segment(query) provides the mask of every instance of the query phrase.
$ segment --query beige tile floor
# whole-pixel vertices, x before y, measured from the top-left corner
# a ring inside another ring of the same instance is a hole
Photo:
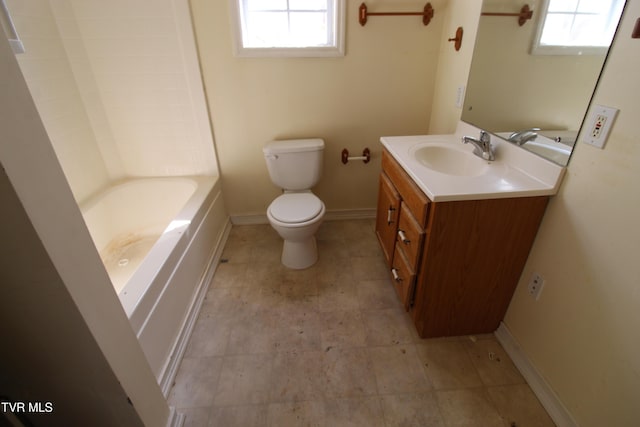
[[[212,281],[168,401],[186,415],[186,427],[211,426],[328,426],[550,426],[554,425],[493,335],[422,340],[418,337],[408,315],[401,306],[390,283],[375,235],[373,220],[326,221],[317,234],[320,258],[314,267],[300,271],[288,270],[280,265],[281,240],[269,226],[234,226],[224,250],[223,259]]]

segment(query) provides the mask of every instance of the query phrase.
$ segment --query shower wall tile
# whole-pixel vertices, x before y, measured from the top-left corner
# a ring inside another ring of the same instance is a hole
[[[124,37],[117,35],[107,38],[96,38],[84,37],[85,44],[91,57],[99,57],[108,58],[113,57],[128,61],[130,57],[164,55],[172,55],[177,60],[179,60],[179,46],[175,34],[168,34],[163,36],[143,37]],[[81,21],[80,24],[84,36],[84,32],[94,22],[90,21]]]
[[[76,200],[81,201],[107,183],[108,176],[84,107],[53,13],[48,0],[8,0],[7,5],[11,13],[18,32],[25,46],[26,53],[17,56],[19,64],[60,163],[63,169]]]
[[[143,1],[117,1],[113,2],[69,0],[72,4],[79,32],[86,51],[97,90],[106,114],[113,139],[113,145],[117,151],[125,174],[133,176],[176,175],[211,175],[217,173],[211,135],[204,132],[193,99],[193,82],[189,80],[189,67],[197,67],[197,63],[185,62],[185,47],[181,44],[186,35],[179,32],[182,27],[179,4],[166,0],[151,3]]]
[[[168,0],[120,0],[107,2],[100,0],[8,0],[8,4],[27,50],[18,59],[53,145],[76,199],[80,202],[112,181],[127,176],[214,175],[217,171],[213,142],[201,85],[187,2]]]
[[[112,0],[108,2],[101,0],[74,0],[73,3],[75,15],[79,18],[94,18],[97,16],[105,18],[136,17],[149,17],[172,16],[172,4],[171,0],[154,0],[152,3],[147,0]],[[108,7],[105,7],[105,3],[108,3]]]
[[[101,38],[110,39],[116,37],[163,37],[169,34],[175,33],[176,25],[172,16],[142,17],[125,16],[117,18],[95,17],[80,18],[83,22],[87,24],[83,33],[86,38]]]
[[[143,75],[158,74],[158,70],[162,70],[162,74],[170,75],[175,77],[182,77],[183,68],[181,63],[177,61],[175,55],[148,55],[149,52],[145,50],[144,54],[132,55],[128,58],[122,61],[113,61],[113,58],[101,56],[92,56],[91,62],[97,71],[96,72],[101,75],[110,75],[114,74],[127,75]],[[127,43],[128,40],[122,39],[122,43]]]

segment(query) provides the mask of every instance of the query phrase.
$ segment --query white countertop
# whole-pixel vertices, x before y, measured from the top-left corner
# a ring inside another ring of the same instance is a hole
[[[491,136],[491,143],[494,148],[495,160],[490,162],[474,156],[479,161],[488,165],[481,174],[474,176],[463,176],[441,173],[425,166],[412,155],[417,146],[430,145],[456,144],[455,149],[473,152],[473,144],[462,144],[461,139],[464,134],[478,138],[480,130],[461,121],[455,134],[443,135],[393,136],[381,137],[381,143],[413,179],[419,187],[433,202],[539,196],[556,194],[565,172],[565,168],[526,151],[497,137]]]

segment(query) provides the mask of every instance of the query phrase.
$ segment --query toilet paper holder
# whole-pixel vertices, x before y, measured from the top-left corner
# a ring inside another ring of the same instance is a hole
[[[343,164],[347,164],[350,160],[362,160],[365,164],[369,162],[370,160],[370,152],[369,148],[365,148],[362,153],[362,156],[355,156],[349,157],[349,152],[346,148],[342,150],[341,156],[342,162]]]

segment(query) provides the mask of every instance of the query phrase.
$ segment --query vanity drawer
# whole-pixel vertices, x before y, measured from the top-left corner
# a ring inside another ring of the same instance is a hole
[[[418,260],[421,253],[421,249],[423,245],[425,233],[423,229],[409,210],[405,202],[401,202],[400,209],[400,215],[398,227],[396,234],[396,246],[401,246],[413,271],[417,271]]]
[[[418,223],[424,228],[426,228],[428,211],[429,211],[430,200],[418,187],[397,162],[388,152],[387,150],[383,150],[382,157],[382,168],[392,181],[404,202],[409,207]]]
[[[416,275],[414,270],[410,266],[402,250],[399,246],[396,246],[394,253],[392,266],[391,270],[392,280],[395,290],[401,302],[407,311],[409,310],[413,297],[414,288]]]

